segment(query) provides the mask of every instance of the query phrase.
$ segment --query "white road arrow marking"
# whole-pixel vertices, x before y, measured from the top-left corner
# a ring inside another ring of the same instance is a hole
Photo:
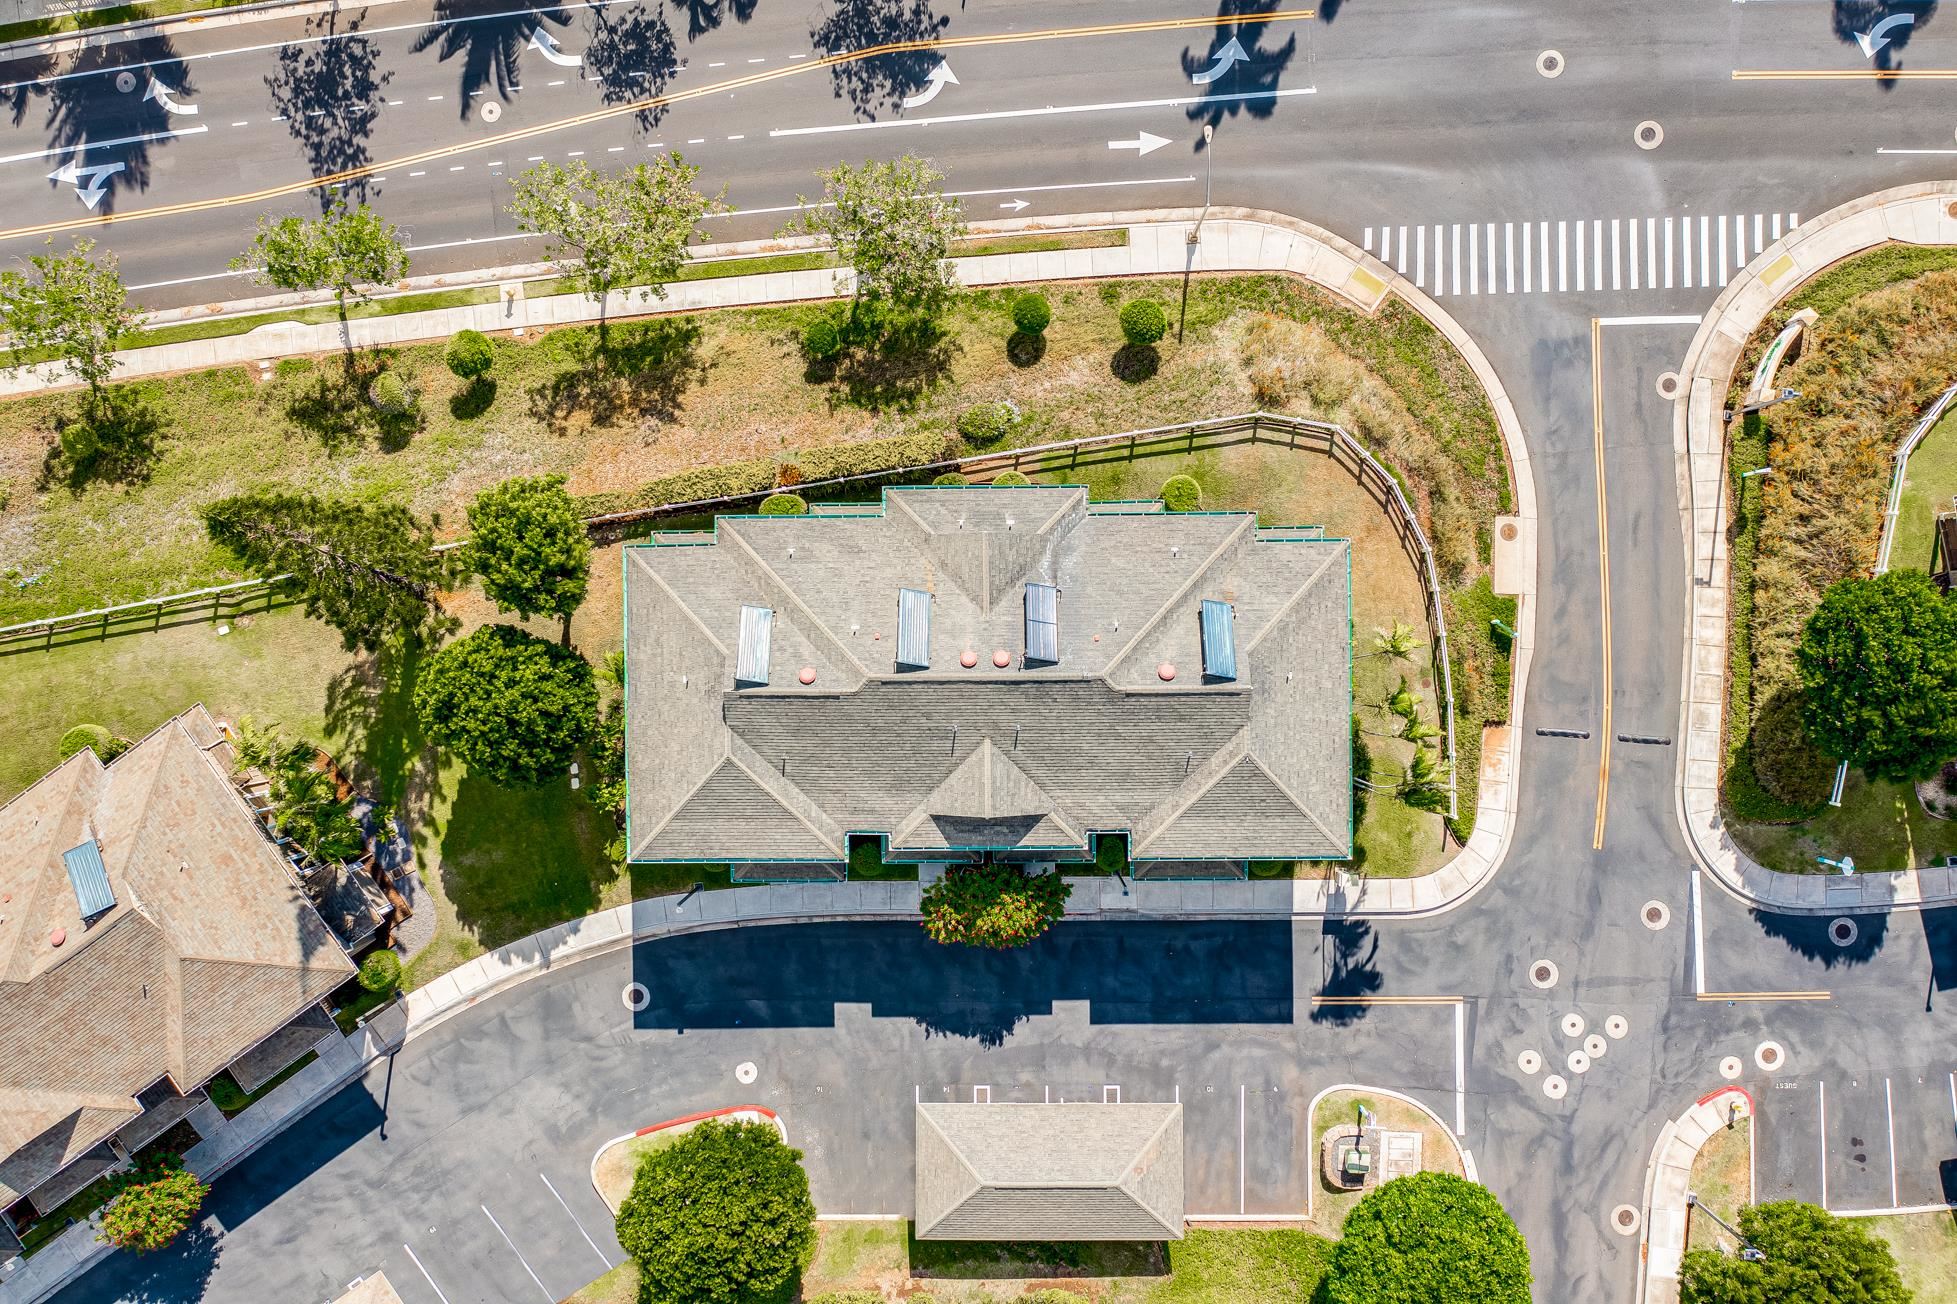
[[[1144,131],[1139,133],[1135,140],[1108,141],[1108,149],[1132,149],[1137,151],[1138,157],[1143,156],[1172,142],[1168,139]]]
[[[528,47],[541,53],[546,60],[554,65],[566,67],[582,67],[582,56],[565,54],[555,36],[539,28],[533,31]]]
[[[95,209],[106,192],[108,178],[125,170],[126,164],[120,161],[112,163],[88,166],[81,166],[77,160],[72,160],[56,171],[48,174],[48,179],[75,185],[78,199],[91,211]]]
[[[1916,22],[1916,13],[1894,13],[1877,23],[1866,33],[1855,33],[1856,39],[1866,57],[1871,58],[1890,43],[1889,32],[1899,27],[1910,27]]]
[[[1029,206],[1029,202],[1022,199],[1016,199],[1013,201],[999,204],[1000,209],[1008,209],[1016,213]]]
[[[906,108],[922,107],[936,98],[946,84],[960,84],[958,79],[952,72],[945,61],[941,60],[927,76],[928,86],[922,91],[903,100],[901,105]]]
[[[171,115],[196,115],[199,111],[198,106],[194,104],[181,104],[173,99],[174,92],[152,75],[144,100],[155,100]]]
[[[1217,54],[1216,61],[1210,68],[1192,75],[1192,83],[1199,85],[1209,84],[1224,76],[1235,63],[1248,59],[1247,55],[1237,38],[1233,37]]]

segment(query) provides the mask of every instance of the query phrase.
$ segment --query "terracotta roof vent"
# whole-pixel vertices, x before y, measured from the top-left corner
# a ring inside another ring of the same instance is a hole
[[[815,683],[817,676],[815,668],[811,666],[803,666],[798,675],[799,682],[806,687]]]
[[[66,941],[66,930],[61,927],[56,927],[50,935],[49,940],[51,947],[60,948]]]
[[[1005,668],[1010,665],[1011,656],[1005,648],[995,650],[992,658],[994,666],[1000,668]]]
[[[1165,682],[1174,681],[1177,671],[1173,663],[1165,661],[1157,666],[1158,677]]]

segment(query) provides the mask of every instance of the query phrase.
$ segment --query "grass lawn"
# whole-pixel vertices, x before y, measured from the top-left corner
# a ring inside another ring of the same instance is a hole
[[[1957,408],[1951,410],[1929,431],[1912,454],[1906,472],[1891,559],[1891,568],[1931,571],[1935,541],[1934,516],[1939,511],[1950,511],[1957,496]]]
[[[1740,1210],[1752,1202],[1753,1191],[1750,1117],[1715,1132],[1693,1159],[1690,1190],[1696,1194],[1703,1206],[1736,1227]],[[1732,1239],[1701,1209],[1694,1208],[1689,1221],[1687,1248],[1717,1248],[1733,1250]]]
[[[632,1261],[628,1260],[565,1299],[561,1304],[637,1304],[638,1296],[636,1267]]]
[[[211,1101],[228,1118],[235,1117],[316,1060],[317,1053],[308,1051],[250,1093],[245,1093],[227,1069],[215,1076],[207,1086]]]
[[[1318,1156],[1325,1135],[1336,1128],[1352,1126],[1357,1122],[1357,1106],[1363,1104],[1374,1116],[1368,1125],[1369,1145],[1372,1128],[1420,1133],[1422,1169],[1464,1175],[1458,1145],[1453,1137],[1419,1109],[1391,1097],[1354,1091],[1339,1091],[1328,1094],[1318,1104],[1312,1119],[1310,1151],[1301,1158],[1312,1166],[1313,1176],[1311,1223],[1312,1231],[1335,1238],[1341,1232],[1345,1218],[1371,1188],[1353,1192],[1327,1182]],[[1381,1158],[1375,1146],[1375,1165]]]
[[[1931,1213],[1872,1218],[1862,1220],[1869,1231],[1889,1242],[1905,1287],[1912,1291],[1918,1304],[1929,1304],[1957,1300],[1957,1218],[1947,1211]]]
[[[597,1156],[593,1169],[595,1184],[601,1197],[614,1211],[630,1192],[640,1162],[646,1155],[671,1146],[686,1130],[675,1128],[640,1137],[632,1137],[608,1147]]]
[[[1910,783],[1872,780],[1852,769],[1844,786],[1843,804],[1811,819],[1787,825],[1733,825],[1734,836],[1761,864],[1778,871],[1800,873],[1837,873],[1816,859],[1824,854],[1834,860],[1852,854],[1858,871],[1893,871],[1939,863],[1945,855],[1957,854],[1957,822],[1932,818],[1923,811]]]

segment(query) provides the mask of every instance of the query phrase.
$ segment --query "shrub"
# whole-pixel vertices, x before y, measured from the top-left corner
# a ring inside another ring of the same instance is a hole
[[[509,478],[480,492],[468,508],[470,542],[465,554],[469,565],[481,579],[484,592],[502,610],[515,612],[526,618],[540,614],[568,617],[585,599],[589,578],[591,544],[576,504],[563,488],[563,475]]]
[[[1746,1207],[1738,1216],[1739,1229],[1747,1242],[1763,1252],[1762,1261],[1751,1261],[1701,1248],[1686,1253],[1680,1270],[1680,1297],[1684,1304],[1750,1304],[1754,1301],[1799,1301],[1808,1304],[1906,1304],[1913,1296],[1902,1284],[1888,1243],[1852,1220],[1837,1217],[1816,1206],[1789,1200]]]
[[[787,1147],[771,1123],[724,1123],[709,1118],[667,1146],[644,1157],[616,1219],[617,1240],[639,1267],[640,1300],[647,1304],[733,1304],[790,1298],[815,1249],[815,1213],[799,1151]]]
[[[211,1189],[182,1167],[181,1157],[158,1151],[139,1160],[135,1168],[111,1178],[112,1202],[102,1213],[100,1239],[113,1245],[141,1253],[163,1248],[185,1231]]]
[[[1792,807],[1813,807],[1830,797],[1837,764],[1816,749],[1802,721],[1803,698],[1797,691],[1782,690],[1758,708],[1746,749],[1755,777],[1771,797]]]
[[[412,693],[416,714],[429,736],[464,760],[473,771],[507,787],[535,787],[563,775],[595,727],[598,693],[590,663],[570,648],[539,638],[511,625],[486,625],[426,659]]]
[[[958,472],[950,471],[936,476],[930,483],[935,486],[961,486],[969,483],[967,477]]]
[[[771,495],[760,504],[759,513],[763,515],[776,516],[799,516],[808,514],[808,503],[801,496],[789,493],[777,493]]]
[[[1011,314],[1015,327],[1027,335],[1042,335],[1050,323],[1052,315],[1050,304],[1044,295],[1036,292],[1027,292],[1019,295],[1012,301]]]
[[[1926,778],[1957,752],[1957,608],[1920,572],[1902,569],[1868,579],[1848,578],[1831,585],[1805,628],[1796,658],[1806,702],[1803,715],[1809,736],[1822,751],[1848,760],[1875,776],[1899,779]]]
[[[1062,916],[1071,889],[1059,873],[1027,874],[1014,864],[955,866],[924,890],[922,901],[923,928],[935,941],[1001,949],[1022,946],[1041,935]]]
[[[884,1297],[879,1291],[843,1291],[826,1293],[809,1299],[806,1304],[884,1304]]]
[[[391,949],[383,948],[372,953],[364,959],[359,967],[357,976],[359,984],[366,991],[379,994],[393,992],[399,985],[402,969],[399,955]]]
[[[86,466],[103,450],[99,432],[93,424],[85,420],[75,420],[61,427],[58,440],[63,455],[75,466]]]
[[[1026,475],[1016,470],[1008,470],[994,477],[990,484],[995,487],[1023,487],[1030,486],[1032,482]]]
[[[491,369],[494,359],[493,348],[487,336],[473,329],[466,329],[456,333],[449,341],[445,355],[446,365],[455,376],[467,380],[473,380],[485,374]]]
[[[977,443],[989,443],[1002,438],[1010,432],[1016,422],[1017,412],[1010,403],[1000,401],[975,404],[967,408],[958,418],[958,432],[967,439]]]
[[[1061,1288],[1045,1287],[1020,1296],[1018,1304],[1089,1304],[1087,1297]]]
[[[1479,1304],[1529,1304],[1532,1277],[1527,1246],[1508,1214],[1487,1188],[1448,1173],[1428,1171],[1389,1180],[1362,1199],[1347,1216],[1341,1238],[1334,1246],[1323,1288],[1326,1304],[1385,1304],[1442,1299],[1474,1300]]]
[[[806,356],[813,360],[820,361],[834,357],[842,349],[842,339],[834,321],[826,315],[815,318],[804,326],[801,338],[802,347]]]
[[[1130,345],[1139,346],[1151,345],[1161,340],[1166,333],[1167,325],[1166,315],[1160,303],[1152,299],[1136,299],[1123,306],[1119,314],[1119,323],[1124,337]]]
[[[652,508],[678,503],[748,496],[764,492],[776,485],[777,465],[772,459],[753,459],[712,467],[698,468],[653,480],[633,490],[601,492],[575,496],[581,514],[592,516]]]
[[[943,460],[948,450],[948,442],[943,433],[902,436],[837,445],[803,451],[796,454],[791,464],[798,473],[800,482],[811,482],[838,477],[870,475],[924,465]]]
[[[386,371],[375,377],[368,387],[368,397],[373,406],[386,417],[404,417],[415,409],[417,398],[412,388],[393,371]]]
[[[58,752],[61,760],[66,761],[84,748],[93,748],[99,760],[111,759],[112,736],[104,726],[84,723],[76,725],[65,732],[58,742]]]
[[[1166,510],[1173,512],[1190,512],[1198,509],[1201,501],[1200,485],[1192,476],[1179,474],[1169,478],[1163,485],[1160,496]]]

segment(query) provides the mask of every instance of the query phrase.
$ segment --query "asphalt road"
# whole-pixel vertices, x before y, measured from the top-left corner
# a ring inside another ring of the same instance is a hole
[[[1542,1301],[1633,1299],[1637,1243],[1608,1229],[1611,1207],[1636,1202],[1657,1128],[1714,1085],[1727,1055],[1761,1102],[1761,1188],[1861,1209],[1940,1200],[1957,1147],[1957,1066],[1946,990],[1957,974],[1957,929],[1942,912],[1865,918],[1856,945],[1838,949],[1808,921],[1756,917],[1707,882],[1694,912],[1691,863],[1676,827],[1673,747],[1611,741],[1608,732],[1666,738],[1677,730],[1686,591],[1668,407],[1654,392],[1721,283],[1787,224],[1869,190],[1950,171],[1948,82],[1812,75],[1957,69],[1957,31],[1933,4],[1677,1],[1635,7],[1346,1],[1266,23],[1146,31],[1145,23],[1216,15],[1166,2],[744,3],[466,11],[405,0],[323,31],[272,21],[91,53],[83,66],[0,67],[15,116],[0,162],[9,247],[28,252],[49,226],[89,216],[61,165],[105,166],[94,226],[151,307],[235,296],[225,267],[260,212],[303,211],[310,178],[342,172],[412,234],[421,271],[505,264],[535,256],[501,211],[509,174],[537,158],[616,160],[677,148],[742,210],[721,228],[742,237],[774,231],[830,161],[914,150],[934,156],[976,217],[1025,200],[1024,215],[1190,203],[1211,179],[1216,201],[1287,211],[1340,232],[1406,269],[1475,335],[1504,379],[1528,438],[1542,506],[1540,619],[1528,724],[1590,731],[1590,739],[1527,738],[1516,841],[1497,879],[1466,908],[1429,922],[1289,928],[1071,925],[1023,956],[971,958],[925,948],[911,929],[780,929],[700,935],[554,973],[445,1024],[218,1185],[210,1232],[163,1256],[112,1259],[60,1299],[320,1299],[377,1265],[413,1300],[532,1300],[566,1294],[618,1254],[583,1170],[604,1138],[737,1094],[732,1065],[755,1061],[763,1101],[780,1105],[827,1209],[907,1209],[910,1101],[927,1091],[1180,1093],[1190,1109],[1192,1208],[1264,1210],[1296,1202],[1298,1109],[1321,1086],[1354,1079],[1407,1089],[1462,1125],[1482,1170],[1529,1236]],[[1525,1049],[1564,1063],[1568,1012],[1630,1027],[1558,1102],[1515,1066]],[[943,50],[958,80],[918,107],[937,56],[907,54],[800,69],[822,54],[918,37],[1009,37],[1091,25],[1123,30]],[[1917,15],[1904,40],[1866,58],[1851,35],[1890,11]],[[618,1000],[632,968],[661,996],[635,1024]],[[1436,1005],[1325,1006],[1324,993],[1452,998]],[[1232,36],[1250,58],[1197,86]],[[1552,992],[1525,980],[1537,957],[1561,969]],[[1171,142],[1148,153],[1108,147],[1145,131]],[[1597,849],[1600,761],[1611,760],[1601,849]],[[1767,1039],[1787,1052],[1777,1075],[1754,1064]],[[194,116],[145,98],[153,75]],[[1640,907],[1655,899],[1672,922],[1646,929]],[[1655,150],[1633,139],[1646,120],[1664,128]],[[698,95],[639,112],[653,92]]]

